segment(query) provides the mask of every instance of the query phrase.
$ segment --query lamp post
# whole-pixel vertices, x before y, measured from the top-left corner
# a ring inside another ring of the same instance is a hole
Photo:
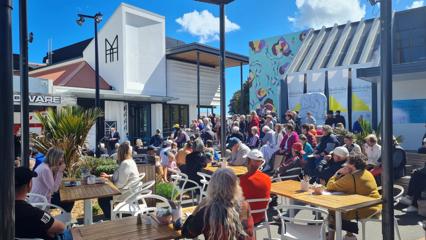
[[[94,21],[95,46],[95,70],[96,74],[95,79],[95,106],[96,108],[100,108],[100,92],[99,87],[100,89],[99,70],[99,66],[98,45],[98,25],[102,20],[103,15],[99,12],[92,16],[83,14],[78,14],[78,18],[79,17],[76,21],[79,26],[80,26],[84,23],[86,18],[93,19]],[[102,129],[100,129],[101,125],[101,119],[99,116],[96,121],[96,155],[98,158],[100,155],[99,147],[100,135]]]
[[[196,1],[219,5],[220,9],[220,87],[221,111],[221,154],[222,158],[225,157],[226,149],[226,113],[225,80],[225,5],[230,3],[235,0],[196,0]]]
[[[0,127],[1,131],[0,144],[0,226],[0,239],[14,239],[14,202],[15,198],[14,187],[14,162],[13,119],[13,95],[12,60],[12,39],[11,26],[12,16],[11,18],[12,5],[11,0],[0,0],[0,75],[1,82],[0,93]]]
[[[392,114],[392,37],[392,1],[388,0],[369,0],[372,5],[374,5],[380,1],[380,21],[381,25],[380,30],[381,49],[380,53],[381,97],[381,101],[382,141],[382,161],[383,171],[382,175],[383,191],[383,208],[382,229],[383,239],[392,240],[394,239],[394,216],[393,193],[393,137]]]

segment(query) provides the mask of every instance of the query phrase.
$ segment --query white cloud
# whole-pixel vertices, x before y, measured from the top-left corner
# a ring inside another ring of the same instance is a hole
[[[190,33],[191,35],[199,37],[199,42],[204,43],[214,41],[219,39],[219,27],[220,23],[219,17],[216,17],[211,13],[207,10],[199,12],[195,10],[189,13],[186,13],[181,17],[175,20],[181,26],[183,31]],[[225,32],[230,32],[235,31],[240,29],[240,26],[238,24],[231,22],[225,15]]]
[[[416,8],[424,6],[424,0],[416,0],[414,1],[413,1],[411,5],[407,6],[407,10],[408,9]]]
[[[345,23],[348,21],[358,21],[365,16],[366,11],[365,9],[365,5],[361,5],[360,0],[296,0],[296,6],[298,10],[295,15],[288,17],[288,20],[294,24],[297,28],[301,28],[312,27],[316,29],[325,26],[331,26],[336,23],[341,24]]]

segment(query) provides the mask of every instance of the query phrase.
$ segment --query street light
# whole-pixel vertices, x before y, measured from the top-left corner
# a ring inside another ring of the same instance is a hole
[[[225,5],[230,3],[235,0],[197,0],[195,1],[208,3],[218,5],[220,6],[220,83],[221,115],[221,155],[223,159],[225,157],[226,149],[226,143],[225,145],[226,139],[226,103],[225,92],[226,94],[225,87]]]
[[[78,14],[78,18],[76,21],[79,26],[80,26],[84,23],[86,18],[93,19],[94,21],[95,44],[95,70],[96,74],[95,83],[95,106],[96,108],[100,108],[100,92],[99,87],[100,89],[99,76],[99,66],[98,45],[98,25],[102,20],[103,15],[99,12],[93,16],[82,14]],[[101,128],[100,130],[101,123],[101,119],[99,116],[96,121],[96,156],[99,157],[100,155],[99,148],[100,134],[102,130]]]

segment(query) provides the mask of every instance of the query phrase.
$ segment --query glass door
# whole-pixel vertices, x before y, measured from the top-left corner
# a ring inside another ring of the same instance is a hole
[[[140,138],[145,142],[149,141],[151,134],[151,123],[150,104],[140,103],[129,103],[129,140],[134,143],[136,139]]]

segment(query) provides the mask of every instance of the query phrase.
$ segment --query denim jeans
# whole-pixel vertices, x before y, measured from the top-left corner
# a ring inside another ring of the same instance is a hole
[[[55,239],[56,240],[72,240],[73,238],[70,230],[65,230],[62,234],[58,234]]]

